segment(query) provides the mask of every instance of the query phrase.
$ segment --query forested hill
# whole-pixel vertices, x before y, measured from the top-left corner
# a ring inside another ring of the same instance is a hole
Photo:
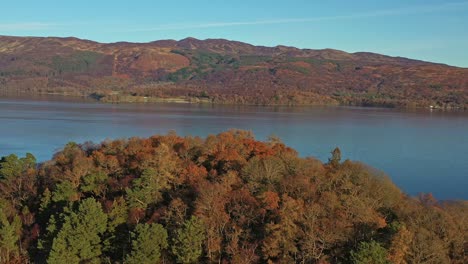
[[[265,47],[220,39],[201,40],[189,38],[178,41],[166,40],[144,43],[131,43],[123,42],[106,44],[74,38],[0,37],[0,91],[27,92],[47,92],[89,95],[104,101],[146,101],[157,98],[223,103],[274,105],[321,104],[416,107],[468,108],[468,69],[402,58],[363,52],[351,53],[329,49],[322,50],[300,49],[285,46]]]
[[[300,158],[295,151],[274,138],[266,142],[256,141],[249,132],[241,131],[230,131],[204,139],[188,137],[182,138],[173,133],[144,139],[138,138],[82,144],[69,143],[49,161],[38,165],[31,154],[20,158],[14,155],[3,157],[0,162],[0,263],[139,263],[355,263],[467,263],[468,205],[466,201],[454,202],[438,202],[430,194],[412,198],[402,193],[387,177],[359,162],[342,161],[339,149],[332,150],[329,162],[325,164],[314,158]]]

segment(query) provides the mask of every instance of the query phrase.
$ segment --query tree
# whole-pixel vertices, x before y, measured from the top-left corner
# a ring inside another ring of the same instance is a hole
[[[17,177],[27,169],[31,169],[35,168],[36,164],[36,159],[31,153],[27,153],[24,158],[19,158],[14,154],[1,158],[0,163],[0,179],[6,179],[10,178]]]
[[[106,186],[106,182],[108,178],[106,174],[104,172],[98,171],[99,172],[91,173],[86,175],[81,179],[82,181],[80,188],[81,191],[86,193],[90,193],[94,195],[96,197],[102,196],[105,192]]]
[[[336,168],[340,165],[341,157],[341,151],[337,146],[331,153],[332,155],[330,159],[329,157],[329,163],[332,167]]]
[[[405,258],[409,250],[409,248],[414,236],[414,234],[409,231],[405,226],[400,226],[392,238],[391,244],[389,250],[389,260],[394,264],[402,264],[406,263]]]
[[[173,177],[166,165],[162,166],[158,166],[157,168],[150,168],[144,169],[140,177],[134,180],[132,184],[133,185],[133,189],[127,189],[127,193],[131,207],[136,208],[145,208],[149,205],[147,204],[156,203],[161,200],[162,196],[162,191],[170,187],[169,182],[172,177]]]
[[[107,215],[103,212],[100,204],[91,197],[80,202],[77,211],[72,211],[63,217],[63,225],[57,235],[53,240],[52,249],[48,259],[48,263],[65,263],[69,264],[80,263],[100,263],[99,259],[101,255],[101,235],[106,231],[107,221]]]
[[[108,220],[107,231],[105,234],[103,243],[104,245],[104,250],[107,256],[111,256],[109,258],[115,262],[119,262],[123,260],[128,252],[127,248],[130,247],[128,235],[130,231],[128,229],[129,227],[126,223],[128,216],[128,207],[124,198],[122,197],[118,197],[112,201],[108,201],[105,208],[108,216]]]
[[[57,202],[63,201],[68,202],[74,201],[78,200],[79,196],[79,194],[74,187],[71,182],[67,181],[65,181],[56,185],[56,189],[54,191],[52,195],[52,201]]]
[[[358,264],[387,264],[391,263],[387,259],[387,250],[378,243],[373,240],[369,242],[361,242],[358,247],[358,251],[351,251],[351,259],[353,263]]]
[[[166,225],[166,227],[170,231],[183,225],[184,221],[185,218],[187,213],[188,207],[183,201],[183,200],[179,198],[174,198],[170,203],[164,217]]]
[[[249,160],[249,162],[243,167],[242,171],[242,175],[245,181],[249,183],[248,184],[253,193],[261,192],[266,190],[270,187],[274,187],[279,184],[284,175],[286,171],[284,164],[280,158],[274,156],[262,158],[256,156]]]
[[[149,203],[156,202],[161,198],[161,194],[162,184],[158,181],[162,180],[159,176],[154,169],[147,169],[143,171],[141,176],[133,181],[133,189],[127,189],[127,195],[129,199],[130,205],[134,208],[146,208]]]
[[[81,146],[73,142],[71,142],[66,145],[62,151],[55,154],[54,159],[55,163],[54,166],[45,166],[44,170],[45,169],[49,175],[49,177],[55,181],[59,182],[68,181],[74,189],[78,189],[82,177],[83,177],[91,172],[93,164],[92,159],[88,157],[86,152],[81,148]]]
[[[0,161],[0,196],[4,197],[11,201],[16,206],[23,204],[36,194],[35,185],[35,178],[36,158],[28,152],[25,157],[19,158],[14,154],[4,157]]]
[[[408,263],[416,263],[445,264],[452,263],[448,255],[448,246],[444,240],[442,239],[446,239],[438,237],[436,233],[424,227],[416,227],[414,234],[413,240],[411,242],[409,250],[405,258]],[[444,230],[443,224],[439,224],[441,229]],[[424,217],[428,217],[427,213]]]
[[[14,216],[12,221],[9,221],[3,209],[4,208],[0,208],[0,263],[9,263],[14,258],[19,256],[20,252],[18,245],[18,242],[20,238],[19,233],[20,235],[21,223],[19,216]]]
[[[206,238],[205,248],[208,258],[212,261],[221,256],[224,228],[229,221],[229,216],[226,212],[225,207],[228,200],[227,199],[230,189],[229,184],[217,183],[211,183],[207,181],[203,181],[199,186],[200,190],[196,202],[195,214],[202,220],[204,227]]]
[[[195,263],[202,254],[202,245],[205,238],[205,234],[203,225],[201,221],[196,217],[192,216],[189,220],[185,221],[184,226],[176,231],[176,234],[173,243],[172,251],[175,256],[178,263],[188,264],[189,263]]]
[[[266,224],[266,236],[262,246],[262,250],[265,259],[277,259],[286,263],[294,261],[291,256],[295,256],[299,251],[297,247],[296,242],[300,232],[300,228],[297,223],[302,220],[304,208],[304,204],[302,200],[296,200],[283,193],[281,200],[281,205],[278,216],[280,221],[276,223],[270,223]]]
[[[167,232],[162,225],[158,224],[138,224],[135,229],[135,231],[131,233],[132,240],[132,250],[130,254],[126,258],[126,263],[131,264],[148,264],[157,263],[161,256],[161,251],[167,248],[168,246],[167,238],[168,236]]]

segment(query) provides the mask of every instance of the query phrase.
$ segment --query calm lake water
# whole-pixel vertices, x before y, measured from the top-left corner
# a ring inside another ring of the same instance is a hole
[[[210,106],[206,105],[172,104],[102,104],[90,101],[56,97],[16,98],[2,96],[0,100],[0,157],[13,153],[21,155],[31,151],[41,162],[50,159],[54,153],[70,141],[81,143],[87,141],[99,142],[103,140],[135,136],[145,137],[174,130],[181,135],[205,136],[234,128],[252,130],[258,139],[264,140],[273,134],[278,136],[288,145],[298,150],[301,156],[314,156],[326,162],[332,149],[337,146],[341,148],[344,158],[362,161],[387,173],[398,186],[411,195],[415,195],[420,192],[432,192],[438,199],[468,199],[468,113],[451,113],[425,110],[417,111],[406,111],[386,109],[333,107],[293,107]]]

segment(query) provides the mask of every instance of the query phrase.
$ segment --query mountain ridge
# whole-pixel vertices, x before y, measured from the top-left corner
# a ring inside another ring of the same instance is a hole
[[[309,48],[298,48],[293,46],[281,45],[281,44],[273,46],[255,45],[245,42],[220,38],[214,38],[200,39],[193,37],[187,37],[179,40],[171,39],[165,39],[143,42],[130,42],[126,41],[108,42],[102,42],[70,36],[66,37],[62,37],[50,36],[46,37],[28,36],[16,36],[0,35],[0,41],[2,38],[9,39],[40,39],[47,40],[45,39],[57,40],[78,41],[90,43],[102,46],[138,45],[149,45],[153,44],[159,47],[184,47],[177,44],[185,43],[189,43],[194,41],[200,43],[209,43],[218,42],[231,43],[248,46],[254,48],[273,49],[280,50],[280,49],[292,51],[317,52],[325,52],[342,53],[352,55],[366,55],[397,59],[409,60],[410,61],[440,65],[463,69],[468,69],[468,67],[464,67],[452,65],[446,63],[429,61],[420,59],[416,59],[400,56],[394,56],[372,52],[365,51],[349,52],[332,48],[315,49]]]
[[[468,88],[468,68],[367,52],[348,52],[332,49],[302,49],[280,45],[274,47],[258,46],[242,42],[223,39],[208,39],[202,40],[190,37],[180,40],[159,40],[143,43],[120,42],[103,43],[72,37],[20,37],[0,36],[0,89],[11,91],[42,92],[63,92],[86,95],[98,93],[99,97],[114,101],[132,96],[168,98],[175,97],[221,103],[276,105],[328,104],[405,107],[427,107],[431,105],[442,108],[467,108]],[[118,94],[119,98],[108,96]]]

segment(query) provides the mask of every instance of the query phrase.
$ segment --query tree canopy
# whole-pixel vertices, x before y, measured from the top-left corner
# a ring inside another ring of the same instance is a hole
[[[468,233],[468,203],[464,201],[437,201],[431,194],[423,194],[418,197],[409,197],[401,191],[384,175],[364,164],[342,159],[340,149],[335,149],[326,163],[311,157],[301,159],[296,151],[286,146],[278,139],[262,142],[256,140],[250,132],[233,130],[204,138],[194,137],[179,137],[174,132],[167,135],[106,141],[99,144],[83,144],[69,143],[49,161],[38,164],[30,153],[23,158],[12,155],[0,159],[0,263],[275,263],[467,263]]]

